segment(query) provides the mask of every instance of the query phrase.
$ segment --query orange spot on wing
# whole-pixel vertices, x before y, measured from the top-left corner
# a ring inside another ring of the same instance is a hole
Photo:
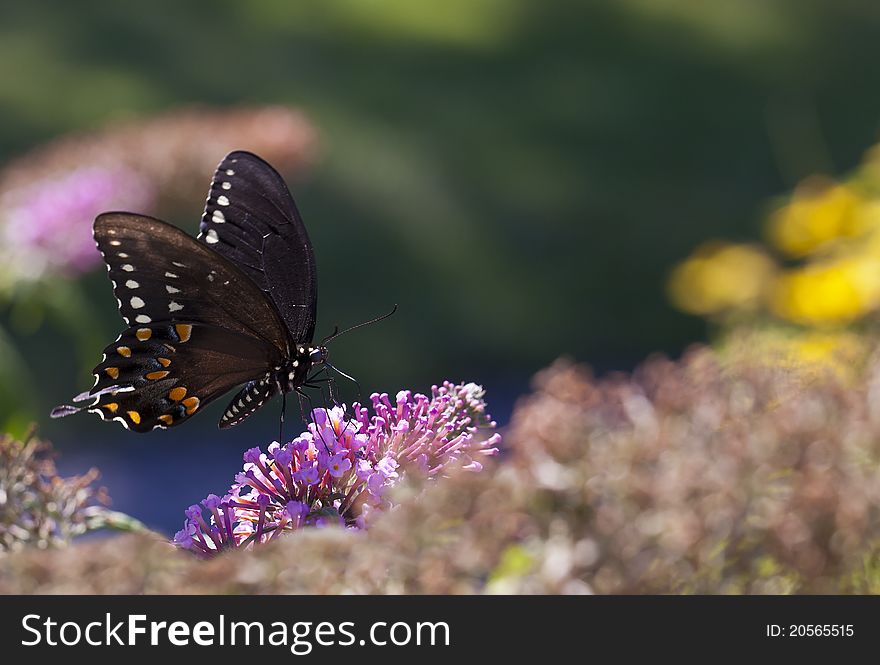
[[[108,403],[102,406],[105,408],[110,412],[115,414],[117,411],[119,406],[118,403]]]
[[[171,400],[175,401],[179,401],[183,399],[186,395],[187,391],[185,387],[176,387],[169,391],[168,395]]]
[[[140,424],[141,420],[141,418],[140,414],[136,411],[131,410],[133,411],[128,411],[127,414],[134,424]]]
[[[191,416],[199,406],[200,402],[198,397],[193,396],[182,401],[186,409],[186,413]]]
[[[156,371],[154,372],[150,372],[145,375],[148,380],[156,380],[161,379],[167,376],[171,372],[167,371]]]
[[[170,366],[171,362],[171,360],[163,357],[158,357],[157,359],[160,364],[164,367],[166,367]]]
[[[167,414],[163,414],[163,415],[158,416],[158,420],[159,420],[168,425],[172,425],[173,423],[173,418],[172,416]]]
[[[148,328],[141,328],[136,331],[136,336],[138,340],[142,341],[146,341],[150,339],[152,334],[152,330]]]
[[[189,341],[192,331],[192,325],[186,324],[175,324],[175,329],[179,338],[179,341],[182,343]]]
[[[129,358],[131,355],[131,350],[129,347],[125,346],[118,346],[117,349],[118,354],[124,357]]]
[[[116,367],[107,367],[106,369],[105,367],[105,372],[114,380],[118,379],[119,373],[119,369]]]

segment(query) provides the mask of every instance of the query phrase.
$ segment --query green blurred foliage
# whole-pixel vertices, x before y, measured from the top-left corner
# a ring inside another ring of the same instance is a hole
[[[760,204],[811,171],[849,169],[873,140],[880,111],[880,8],[868,2],[803,0],[624,0],[616,2],[457,0],[437,4],[390,0],[123,3],[87,0],[76,3],[49,2],[5,3],[0,12],[0,157],[9,158],[55,136],[195,103],[215,105],[282,103],[302,108],[319,129],[322,155],[308,182],[291,183],[316,245],[321,279],[319,332],[364,320],[400,303],[398,315],[333,348],[337,364],[363,379],[367,390],[424,385],[445,376],[521,386],[533,371],[566,352],[603,368],[630,366],[651,350],[675,351],[704,332],[702,321],[671,311],[662,292],[667,270],[701,240],[714,237],[756,238]],[[25,363],[31,377],[52,375],[46,403],[90,384],[84,359],[46,326],[14,328],[12,341],[0,340],[11,363]],[[59,324],[66,330],[114,331],[120,328],[103,274],[86,279],[82,298],[93,310]],[[194,231],[202,201],[173,221]],[[29,389],[24,383],[2,377],[15,395]],[[93,357],[106,341],[100,334],[90,341]]]

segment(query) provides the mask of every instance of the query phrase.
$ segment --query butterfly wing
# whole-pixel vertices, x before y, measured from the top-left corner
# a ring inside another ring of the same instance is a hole
[[[138,432],[180,424],[205,404],[238,385],[260,377],[267,378],[289,352],[287,331],[270,299],[235,265],[174,226],[149,217],[126,213],[107,213],[97,217],[94,228],[95,239],[107,265],[122,316],[130,327],[104,351],[104,360],[95,368],[96,382],[92,390],[80,398],[93,400],[88,409]],[[74,407],[59,407],[52,414],[59,417],[78,411]]]
[[[235,264],[263,291],[272,299],[289,332],[293,343],[310,343],[314,334],[317,302],[315,257],[305,226],[283,178],[265,161],[249,152],[235,151],[226,156],[216,170],[210,189],[200,227],[200,240]]]
[[[116,420],[132,431],[143,432],[180,425],[199,409],[236,386],[262,376],[258,384],[269,385],[270,369],[281,361],[277,349],[254,337],[211,325],[192,322],[161,322],[130,328],[104,350],[104,360],[94,368],[96,383],[87,398],[94,399],[87,409],[106,420]]]
[[[94,237],[106,263],[123,320],[130,326],[179,321],[209,324],[263,340],[271,346],[284,351],[289,347],[286,328],[273,305],[256,285],[231,262],[174,226],[150,217],[128,213],[104,213],[97,218],[94,225]]]

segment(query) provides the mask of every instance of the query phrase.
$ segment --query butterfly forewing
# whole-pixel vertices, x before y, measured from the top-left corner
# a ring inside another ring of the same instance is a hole
[[[94,227],[95,239],[107,265],[122,315],[127,324],[134,326],[177,320],[210,324],[230,330],[263,339],[279,349],[286,349],[288,338],[285,327],[272,304],[268,302],[259,288],[234,265],[176,227],[152,218],[128,213],[105,213],[96,220]]]
[[[236,150],[225,157],[215,172],[202,219],[199,240],[234,263],[263,291],[271,298],[284,322],[294,343],[308,343],[313,339],[316,315],[316,262],[308,234],[284,180],[269,164],[251,153]]]
[[[155,219],[127,213],[105,213],[96,220],[94,230],[96,242],[106,262],[123,318],[131,327],[104,351],[104,360],[95,369],[96,382],[90,394],[94,400],[89,409],[105,419],[115,419],[137,432],[180,424],[207,403],[236,386],[263,375],[281,363],[288,352],[288,334],[271,301],[235,265],[175,227]]]

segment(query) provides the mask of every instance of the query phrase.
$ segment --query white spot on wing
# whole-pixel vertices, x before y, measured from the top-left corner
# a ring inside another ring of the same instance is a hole
[[[229,176],[233,176],[235,172],[234,171],[233,169],[228,169],[224,172]]]
[[[141,314],[143,315],[138,315],[135,320],[138,323],[144,324],[149,323],[153,320],[148,316],[146,315]]]
[[[223,182],[221,186],[223,190],[230,190],[231,188],[231,183],[227,182]]]
[[[208,244],[215,244],[219,241],[219,237],[217,233],[214,229],[209,229],[206,235],[205,239]]]
[[[121,266],[121,270],[128,272],[134,271],[134,267],[130,264],[125,264]]]
[[[141,298],[137,297],[132,297],[130,300],[130,304],[132,308],[137,309],[144,307],[145,303]]]
[[[166,272],[165,275],[165,277],[174,278],[178,278],[178,275],[175,274],[170,272]]]
[[[224,195],[222,195],[218,197],[217,201],[218,205],[224,206],[228,206],[229,204],[229,199]]]
[[[119,246],[122,244],[121,241],[117,240],[112,240],[108,243],[112,246]]]
[[[126,287],[130,289],[135,289],[139,288],[139,284],[137,281],[133,280],[127,280],[125,284]]]
[[[123,252],[120,252],[116,255],[120,258],[126,259],[130,257],[129,256],[128,254]]]
[[[225,223],[225,215],[220,211],[218,210],[213,213],[212,222],[219,224]]]
[[[173,301],[172,300],[169,304],[169,312],[173,312],[178,311],[183,309],[183,306]]]
[[[180,289],[178,289],[169,285],[166,285],[166,291],[170,294],[180,293]]]

